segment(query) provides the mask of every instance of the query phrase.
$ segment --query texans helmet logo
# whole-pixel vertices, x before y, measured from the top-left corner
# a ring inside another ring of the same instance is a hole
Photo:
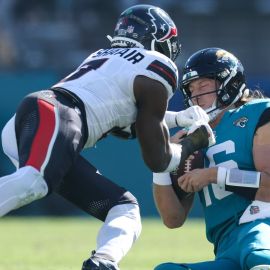
[[[148,14],[153,18],[151,20],[155,28],[155,32],[152,34],[154,38],[158,41],[164,41],[174,36],[177,36],[177,29],[175,25],[172,25],[170,21],[166,20],[166,13],[164,13],[164,11],[160,9],[156,10],[158,9],[149,8]],[[155,12],[159,12],[159,14],[155,14],[157,13]],[[163,35],[160,34],[163,33]],[[162,31],[157,31],[160,30]]]

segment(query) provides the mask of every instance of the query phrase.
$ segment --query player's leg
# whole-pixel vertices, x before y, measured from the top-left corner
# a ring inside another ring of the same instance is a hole
[[[28,166],[10,175],[2,177],[0,180],[0,216],[4,215],[10,211],[10,209],[15,209],[20,207],[28,203],[28,200],[33,200],[30,198],[40,198],[46,195],[48,191],[47,185],[45,181],[40,176],[38,172],[33,168]],[[13,116],[8,122],[3,129],[1,138],[2,140],[2,145],[4,153],[10,158],[14,165],[18,168],[18,153],[16,137],[15,132],[15,116]]]
[[[95,167],[88,162],[83,157],[79,156],[71,171],[65,177],[57,192],[69,201],[88,213],[104,222],[97,236],[97,245],[96,252],[93,257],[84,262],[83,269],[85,270],[96,269],[94,265],[96,260],[105,263],[103,259],[111,261],[116,263],[112,269],[118,269],[116,265],[127,253],[140,234],[141,228],[141,222],[138,203],[135,197],[125,189],[117,185],[98,173]]]
[[[260,265],[256,266],[250,269],[251,270],[270,270],[270,265]]]
[[[2,142],[8,145],[5,149],[18,150],[19,168],[16,173],[0,178],[0,216],[4,215],[10,211],[43,197],[47,194],[49,189],[55,188],[59,183],[71,165],[81,149],[83,144],[82,127],[82,122],[81,117],[74,108],[73,102],[60,95],[57,98],[52,91],[42,91],[27,96],[22,102],[16,114],[15,123],[15,132],[12,131],[12,125],[8,125],[5,137],[9,134],[13,137],[10,141],[6,139]],[[17,148],[7,144],[17,142]],[[13,139],[16,133],[16,140]]]
[[[270,269],[270,244],[269,240],[270,230],[270,219],[268,218],[266,219],[258,220],[248,223],[241,225],[238,239],[239,245],[239,249],[241,253],[241,264],[243,270],[258,269]]]
[[[19,156],[19,167],[31,166],[37,169],[45,179],[48,185],[50,190],[55,189],[61,181],[64,175],[68,172],[74,161],[82,149],[85,141],[84,134],[84,127],[81,113],[74,103],[71,97],[68,98],[61,93],[48,90],[34,93],[28,96],[23,102],[17,112],[15,120],[15,128],[17,140]]]
[[[268,249],[264,249],[262,250],[255,250],[250,252],[245,261],[246,267],[245,269],[249,270],[252,269],[264,270],[265,269],[270,270],[270,250]],[[263,268],[262,269],[262,264],[265,267]]]
[[[19,208],[33,201],[43,197],[48,193],[48,187],[46,182],[41,175],[38,170],[31,166],[26,166],[18,169],[19,165],[18,149],[16,136],[15,131],[15,116],[13,116],[8,122],[3,129],[1,136],[3,151],[7,155],[18,170],[14,173],[0,178],[0,217],[3,216],[12,210]]]
[[[154,270],[241,270],[240,265],[239,265],[234,262],[230,260],[224,259],[220,259],[215,261],[210,261],[195,263],[189,263],[185,264],[177,263],[164,263],[159,265],[154,268]]]
[[[30,166],[26,166],[19,169],[14,173],[0,178],[0,218],[6,214],[11,211],[21,207],[45,196],[48,191],[48,187],[45,181],[41,175],[38,170]]]

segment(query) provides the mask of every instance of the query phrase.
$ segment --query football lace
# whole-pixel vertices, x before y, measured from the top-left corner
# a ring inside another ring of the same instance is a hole
[[[191,159],[186,159],[185,163],[184,170],[185,173],[190,171],[191,169]]]

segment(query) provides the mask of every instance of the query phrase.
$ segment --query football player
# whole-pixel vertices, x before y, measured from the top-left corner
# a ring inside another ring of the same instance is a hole
[[[264,97],[260,91],[252,91],[247,88],[243,67],[239,60],[232,54],[220,48],[206,48],[195,53],[186,62],[181,83],[181,89],[188,105],[199,105],[210,115],[210,124],[216,136],[216,144],[203,150],[205,157],[205,169],[195,169],[185,174],[178,179],[179,188],[189,193],[199,192],[200,200],[204,210],[207,239],[214,245],[215,261],[195,263],[165,263],[158,266],[154,270],[182,270],[186,269],[195,270],[228,270],[270,270],[270,264],[270,172],[270,99]],[[169,184],[170,179],[169,175],[163,175],[163,182],[167,181],[167,185],[163,186],[156,184],[154,192],[157,206],[165,224],[171,228],[182,226],[187,216],[193,200],[193,196],[184,196],[179,200]]]
[[[139,207],[136,198],[128,191],[98,173],[96,168],[80,155],[81,150],[94,146],[100,140],[109,134],[131,139],[137,136],[144,161],[152,171],[158,172],[174,170],[180,162],[193,151],[207,146],[211,137],[211,130],[207,124],[208,116],[197,106],[183,112],[168,112],[165,117],[167,124],[163,121],[168,102],[178,85],[178,71],[174,62],[180,51],[176,26],[167,13],[158,7],[147,5],[138,5],[125,10],[118,19],[113,36],[109,37],[110,46],[92,53],[76,70],[49,89],[30,94],[23,99],[14,116],[5,127],[2,134],[3,147],[5,152],[17,166],[18,170],[13,174],[0,178],[0,217],[13,210],[52,193],[56,192],[86,212],[104,222],[97,237],[97,245],[95,253],[83,263],[82,270],[108,269],[117,270],[119,262],[139,236],[141,229]],[[205,119],[204,125],[199,126],[182,144],[170,144],[167,128],[179,125],[187,126],[201,118]]]

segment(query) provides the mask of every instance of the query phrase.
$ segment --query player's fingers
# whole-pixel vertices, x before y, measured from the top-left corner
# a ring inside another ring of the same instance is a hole
[[[196,182],[192,182],[192,188],[193,192],[197,192],[197,191],[201,190],[201,188],[200,184]]]
[[[178,178],[178,184],[180,187],[182,189],[187,192],[189,192],[189,184],[187,176],[180,176],[182,177]]]
[[[184,175],[180,177],[177,179],[177,180],[179,187],[184,181]]]
[[[190,181],[188,181],[187,190],[186,192],[192,192],[196,191],[195,186],[194,188],[193,183],[190,179]]]
[[[180,130],[173,135],[170,140],[172,143],[179,143],[183,137],[187,134],[187,130],[182,130],[184,129]]]

